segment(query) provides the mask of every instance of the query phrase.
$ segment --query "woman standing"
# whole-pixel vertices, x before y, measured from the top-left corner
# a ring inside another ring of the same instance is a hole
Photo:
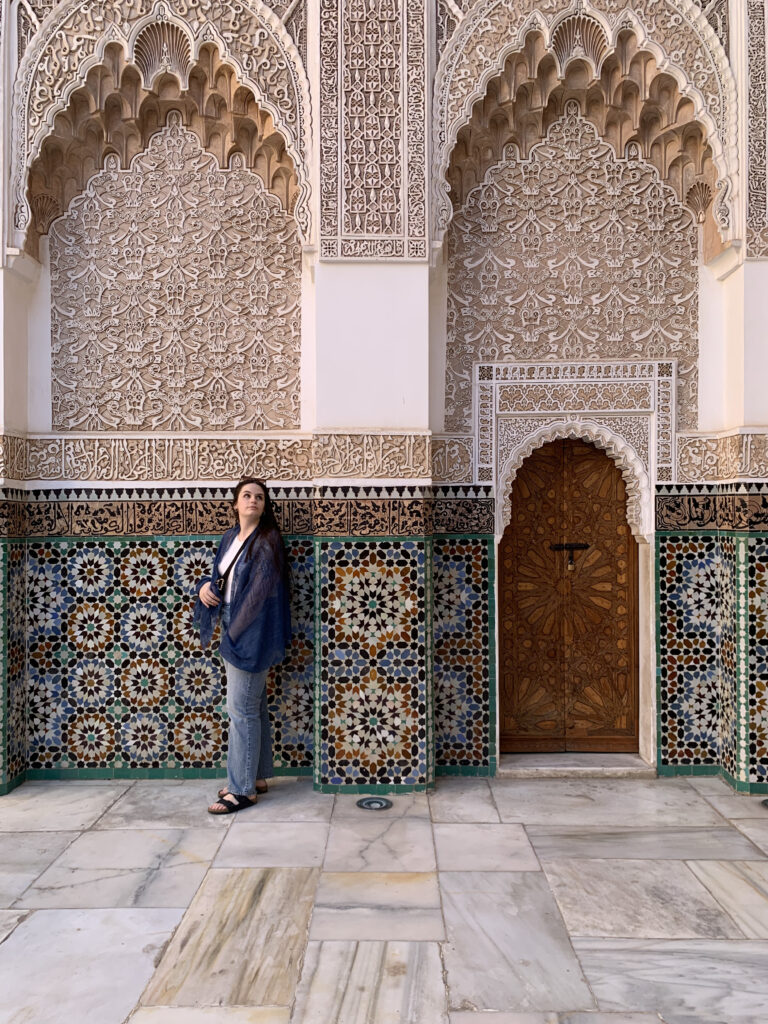
[[[227,762],[227,786],[219,791],[217,800],[207,810],[213,814],[229,814],[251,806],[267,788],[266,779],[273,775],[270,727],[267,704],[266,683],[268,669],[282,660],[291,638],[287,557],[265,481],[248,477],[237,484],[232,500],[239,524],[224,533],[215,556],[211,578],[200,585],[194,619],[200,630],[203,650],[209,645],[217,620],[221,618],[220,652],[226,665],[229,742]]]

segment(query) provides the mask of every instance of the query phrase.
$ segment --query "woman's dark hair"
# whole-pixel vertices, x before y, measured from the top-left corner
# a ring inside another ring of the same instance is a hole
[[[263,491],[265,500],[264,507],[257,529],[253,533],[244,554],[246,559],[251,557],[254,544],[258,536],[268,542],[276,566],[285,583],[290,586],[290,571],[280,528],[275,513],[274,505],[271,498],[267,484],[263,479],[255,477],[247,477],[240,480],[234,489],[232,503],[235,508],[242,489],[248,485],[257,485]]]

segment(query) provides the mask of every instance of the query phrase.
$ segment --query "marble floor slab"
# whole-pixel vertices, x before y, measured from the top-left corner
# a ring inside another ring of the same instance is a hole
[[[268,794],[259,797],[255,813],[259,821],[272,822],[326,822],[330,820],[334,805],[335,795],[316,792],[313,788],[311,779],[279,777],[269,780]],[[212,791],[212,796],[217,791],[215,786]]]
[[[669,860],[730,860],[759,859],[766,855],[736,828],[726,825],[721,826],[676,828],[672,827],[630,827],[586,830],[578,826],[566,827],[555,825],[530,825],[526,830],[537,856],[542,859],[564,858],[569,859],[585,858]]]
[[[0,991],[2,995],[1,1011],[4,1024],[70,1024],[121,1024],[133,1008],[153,972],[157,957],[181,918],[182,911],[177,909],[109,909],[105,910],[43,910],[30,914],[0,946]]]
[[[320,878],[309,936],[311,940],[382,940],[397,939],[408,941],[441,940],[445,937],[437,875],[433,873],[378,873],[370,872],[336,873],[324,872]]]
[[[201,884],[222,839],[222,831],[201,829],[93,831],[77,838],[24,894],[15,905],[28,908],[164,907],[186,907]]]
[[[748,939],[768,939],[768,862],[703,861],[688,863],[688,867],[736,923],[741,931]]]
[[[433,826],[438,869],[442,871],[534,871],[539,870],[540,865],[522,825],[510,824],[446,824],[440,823]]]
[[[395,872],[428,872],[436,870],[436,863],[431,824],[429,820],[419,817],[385,817],[386,812],[363,812],[369,815],[362,820],[349,818],[336,820],[335,811],[328,838],[324,867],[325,871],[344,872],[354,871]]]
[[[707,800],[717,811],[727,819],[756,818],[763,816],[768,820],[768,811],[762,805],[762,801],[766,799],[766,795],[752,795],[737,792],[722,779],[713,777],[691,777],[686,780],[692,789]]]
[[[388,794],[387,798],[392,802],[392,807],[384,810],[372,811],[358,807],[357,803],[361,798],[360,794],[340,793],[336,795],[333,816],[333,820],[346,819],[364,821],[369,821],[373,818],[384,819],[404,818],[430,820],[430,814],[429,799],[427,793]]]
[[[71,830],[70,832],[10,832],[0,833],[0,907],[9,907],[24,891],[69,845],[80,833]]]
[[[571,778],[578,775],[603,778],[614,777],[637,777],[654,778],[656,774],[655,767],[646,763],[639,755],[627,753],[614,753],[610,754],[567,752],[568,753],[520,754],[504,754],[499,759],[497,777],[513,777],[517,778],[549,776]]]
[[[447,1019],[441,961],[437,942],[316,942],[309,942],[291,1024],[447,1024]]]
[[[28,912],[23,910],[0,910],[0,943],[4,942],[8,937],[28,914]]]
[[[232,822],[234,815],[209,815],[206,808],[215,800],[217,779],[175,780],[138,780],[109,810],[96,824],[96,829],[177,829],[198,828],[227,829]],[[250,808],[242,813],[252,813]]]
[[[439,874],[448,941],[442,947],[451,1010],[500,1011],[556,1011],[594,1008],[594,1002],[573,951],[561,915],[542,872],[459,872]]]
[[[544,860],[543,866],[571,936],[609,936],[639,938],[739,938],[743,935],[736,925],[683,862],[672,861],[660,863],[640,860],[596,860]]]
[[[487,779],[444,776],[438,779],[435,790],[427,796],[433,822],[460,823],[498,823],[500,820]]]
[[[597,1012],[557,1013],[480,1013],[460,1011],[449,1013],[449,1024],[661,1024],[658,1014],[632,1013],[615,1014]]]
[[[250,867],[318,867],[322,865],[329,831],[327,824],[319,822],[279,822],[261,823],[244,817],[235,822],[224,839],[214,862],[215,868]],[[246,809],[245,814],[249,814],[251,809]]]
[[[491,782],[494,798],[503,822],[518,822],[528,825],[543,825],[578,826],[585,828],[692,826],[724,825],[722,818],[706,800],[691,789],[685,780],[671,779],[640,780],[628,779],[588,779],[512,780],[498,779]]]
[[[663,941],[619,939],[585,939],[574,939],[574,947],[603,1012],[656,1012],[669,1024],[765,1024],[768,1001],[768,943],[749,941],[733,942],[709,940]]]
[[[105,812],[113,804],[136,784],[129,782],[84,782],[73,780],[59,782],[31,781],[1,797],[0,832],[42,831],[51,832],[79,831],[91,827]]]
[[[764,853],[768,856],[768,811],[765,816],[760,818],[756,818],[738,819],[734,821],[734,826],[742,833],[756,846]]]
[[[290,1006],[298,979],[318,877],[317,870],[301,868],[255,869],[210,870],[187,911],[141,1000],[142,1005],[193,1006]]]
[[[218,1007],[140,1007],[129,1019],[128,1024],[290,1024],[290,1011],[288,1007]]]

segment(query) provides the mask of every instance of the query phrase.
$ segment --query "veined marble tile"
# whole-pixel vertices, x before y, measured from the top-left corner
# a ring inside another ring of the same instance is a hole
[[[558,1024],[660,1024],[660,1017],[654,1013],[605,1013],[597,1012],[595,1013],[577,1013],[560,1015]]]
[[[361,799],[360,794],[350,794],[336,793],[333,820],[346,819],[368,821],[374,817],[378,819],[409,818],[429,820],[430,816],[428,797],[427,793],[418,793],[388,794],[386,798],[392,801],[393,806],[389,809],[377,811],[366,810],[357,806],[357,801]]]
[[[317,792],[313,789],[311,779],[280,777],[268,780],[269,789],[267,794],[259,797],[255,814],[259,821],[289,822],[293,821],[326,822],[330,820],[334,807],[334,795]],[[225,784],[225,780],[212,788],[211,797],[215,796],[218,788]],[[237,825],[245,815],[236,815],[233,824]]]
[[[378,940],[399,939],[405,941],[442,940],[445,936],[437,877],[435,873],[376,873],[372,872],[338,873],[324,872],[320,878],[309,936],[311,940]]]
[[[256,869],[210,870],[169,945],[141,1001],[142,1005],[191,1006],[290,1006],[298,977],[319,872],[312,869],[282,868],[278,869]]]
[[[386,812],[367,812],[369,816],[362,820],[346,819],[332,820],[324,864],[325,871],[347,872],[354,871],[385,871],[426,872],[435,871],[436,865],[431,823],[428,818],[398,817],[385,817]]]
[[[542,862],[571,936],[610,936],[640,938],[740,938],[739,929],[683,863],[674,861],[654,862],[643,860],[556,860]]]
[[[759,795],[753,795],[737,792],[722,779],[714,777],[690,777],[685,780],[697,793],[708,801],[720,814],[729,819],[752,818],[768,815],[762,805],[762,801],[766,799],[765,794]]]
[[[732,826],[701,828],[650,828],[584,829],[576,826],[570,827],[530,825],[526,831],[536,853],[540,859],[576,859],[585,858],[671,860],[728,860],[761,859],[761,851]]]
[[[292,1019],[293,1024],[447,1024],[444,986],[438,944],[432,942],[309,942]]]
[[[548,1012],[594,1008],[594,1002],[572,949],[562,918],[542,872],[451,872],[439,874],[448,941],[442,946],[451,1010]]]
[[[574,939],[574,947],[603,1012],[656,1012],[669,1024],[765,1024],[768,1001],[768,943],[743,940],[736,942],[712,940],[657,941],[634,939],[583,939]]]
[[[62,852],[80,834],[74,831],[57,833],[47,832],[34,832],[0,833],[0,906],[8,906],[21,895],[24,891]]]
[[[741,832],[764,853],[768,855],[768,814],[761,818],[757,818],[739,819],[734,822],[735,827]],[[747,859],[755,859],[751,857]]]
[[[559,1024],[560,1016],[556,1013],[521,1013],[458,1011],[449,1013],[449,1024]],[[654,1024],[660,1024],[657,1019]]]
[[[39,877],[18,902],[18,906],[30,908],[149,907],[186,907],[199,887],[222,838],[221,831],[197,829],[168,830],[150,830],[92,831],[81,836]]]
[[[25,832],[38,831],[55,832],[78,831],[89,828],[115,801],[135,784],[130,782],[84,782],[74,780],[70,781],[34,781],[25,783],[2,798],[2,812],[0,816],[0,832]]]
[[[497,823],[501,820],[492,797],[488,780],[483,778],[445,776],[438,778],[435,790],[428,797],[432,820],[436,822],[457,823]]]
[[[288,1007],[217,1007],[141,1007],[129,1019],[128,1024],[289,1024],[290,1012]]]
[[[529,825],[579,826],[583,829],[589,828],[689,826],[723,825],[722,819],[710,804],[692,791],[686,780],[670,779],[639,780],[638,779],[605,779],[491,780],[493,794],[503,822],[519,822]]]
[[[28,912],[23,910],[0,910],[0,944],[7,939],[22,920],[27,916]]]
[[[747,938],[768,939],[768,862],[732,862],[704,861],[687,863],[689,868],[733,919]]]
[[[145,829],[198,828],[227,829],[236,815],[212,815],[207,813],[207,808],[216,798],[216,779],[157,779],[136,781],[132,786],[96,824],[96,829],[121,829],[128,828]],[[239,813],[249,814],[257,811],[257,806]]]
[[[535,871],[540,869],[539,863],[522,825],[508,824],[434,824],[433,829],[439,871]]]
[[[328,834],[328,824],[316,822],[303,822],[259,823],[252,820],[241,821],[231,828],[224,840],[214,862],[215,868],[248,867],[318,867],[322,865]]]
[[[2,1020],[15,1024],[25,1022],[76,1022],[80,1024],[122,1024],[137,1002],[140,994],[153,972],[156,959],[183,914],[179,909],[109,909],[105,910],[43,910],[30,914],[0,946],[0,991],[2,995]]]

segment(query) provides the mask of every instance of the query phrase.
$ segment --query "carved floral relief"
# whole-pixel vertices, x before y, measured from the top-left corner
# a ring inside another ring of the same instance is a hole
[[[527,160],[516,159],[514,153],[486,173],[484,182],[471,191],[463,208],[455,216],[448,233],[448,333],[446,363],[446,432],[469,433],[472,428],[472,365],[479,361],[500,362],[677,359],[678,428],[696,427],[697,407],[697,232],[691,215],[659,179],[657,171],[635,156],[620,160],[571,103],[568,113],[552,125],[545,141],[533,147]]]
[[[87,431],[284,430],[299,426],[300,294],[301,252],[295,221],[235,155],[232,167],[221,169],[213,157],[204,152],[196,135],[181,126],[179,115],[170,114],[170,124],[153,137],[148,148],[123,172],[114,156],[50,230],[52,310],[52,392],[54,429]]]

